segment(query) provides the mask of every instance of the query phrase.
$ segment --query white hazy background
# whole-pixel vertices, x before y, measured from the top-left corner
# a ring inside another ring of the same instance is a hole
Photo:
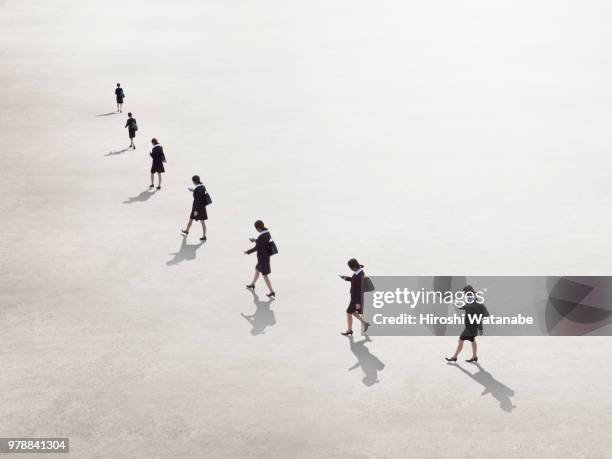
[[[505,412],[482,385],[442,362],[455,346],[455,338],[374,338],[367,348],[386,365],[373,386],[362,385],[363,367],[348,371],[358,359],[339,332],[343,329],[349,287],[336,277],[347,272],[346,261],[355,255],[375,275],[609,275],[612,224],[610,182],[612,40],[612,4],[605,1],[179,1],[0,0],[0,223],[1,436],[71,436],[71,450],[78,456],[406,456],[607,456],[610,446],[610,371],[603,366],[612,349],[608,338],[483,338],[480,353],[484,369],[515,391],[513,411]],[[256,308],[244,285],[251,279],[255,258],[243,255],[257,217],[267,222],[281,253],[272,260],[272,279],[279,298],[272,305],[277,323],[256,337],[239,313],[252,314]],[[195,173],[201,175],[215,202],[209,209],[209,241],[197,249],[198,225],[173,265],[192,201],[186,189]],[[168,157],[162,190],[144,201],[123,203],[145,191],[149,182],[149,139],[156,136]],[[126,111],[132,111],[140,124],[135,151],[106,156],[127,147]],[[95,116],[114,111],[114,83],[121,82],[126,95],[123,115]]]

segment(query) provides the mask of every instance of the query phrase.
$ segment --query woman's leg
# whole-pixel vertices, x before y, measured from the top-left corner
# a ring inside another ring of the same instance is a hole
[[[458,344],[455,352],[452,358],[457,358],[457,357],[461,351],[463,347],[464,341],[462,340],[458,340]]]
[[[193,219],[190,218],[189,220],[185,231],[188,232],[189,232],[191,226],[193,222]]]
[[[269,275],[263,275],[264,280],[271,294],[274,291],[270,280],[269,277]]]
[[[206,228],[207,230],[205,220],[201,220],[202,227],[203,231],[203,237],[206,237]]]
[[[154,187],[154,173],[151,173],[151,182],[150,186],[151,188]]]
[[[254,278],[253,279],[250,285],[255,285],[258,279],[260,274],[258,270],[255,270]]]
[[[122,112],[122,103],[120,103],[119,106],[119,112]]]
[[[117,112],[120,112],[120,105],[121,104],[117,103]]]
[[[353,316],[359,320],[362,324],[364,324],[366,323],[364,319],[362,317],[358,312],[355,312],[351,314]]]
[[[352,331],[353,319],[353,318],[352,314],[348,313],[347,314],[347,331]]]
[[[473,359],[477,358],[477,346],[476,339],[473,339],[475,340],[471,342],[472,350],[472,357]]]
[[[158,187],[161,187],[162,177],[160,172],[158,172]]]

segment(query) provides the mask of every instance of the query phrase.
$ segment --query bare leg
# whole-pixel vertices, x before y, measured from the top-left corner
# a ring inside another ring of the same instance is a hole
[[[117,103],[117,112],[120,112],[121,108],[120,110],[120,105],[121,104]]]
[[[189,232],[191,226],[193,222],[193,219],[189,219],[187,226],[185,231],[188,232]]]
[[[268,275],[263,275],[264,280],[268,288],[270,293],[271,293],[274,291],[270,280]]]
[[[457,357],[461,351],[463,347],[464,342],[462,341],[464,340],[459,340],[458,343],[456,350],[453,356],[453,358],[457,358]]]
[[[201,220],[202,227],[203,231],[203,237],[206,237],[206,228],[207,230],[205,220]]]
[[[351,314],[363,324],[367,323],[364,320],[359,313],[355,312]]]
[[[154,173],[151,173],[151,183],[150,187],[154,187]]]
[[[353,319],[353,318],[352,314],[348,313],[347,314],[347,331],[352,331]]]
[[[162,178],[161,173],[158,172],[158,187],[161,187]]]
[[[119,104],[119,112],[122,112],[122,104]]]
[[[256,270],[252,281],[250,285],[255,285],[255,283],[256,283],[258,279],[260,274],[259,271]]]
[[[472,358],[477,358],[477,344],[475,339],[472,343],[471,341],[472,351]]]

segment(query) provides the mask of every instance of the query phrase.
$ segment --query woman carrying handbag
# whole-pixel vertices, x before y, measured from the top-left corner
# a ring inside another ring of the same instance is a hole
[[[340,333],[344,336],[349,336],[353,335],[352,324],[353,326],[353,317],[360,321],[363,326],[363,334],[367,331],[370,325],[370,324],[362,318],[363,310],[363,298],[365,275],[363,270],[364,266],[360,264],[355,258],[351,258],[348,262],[348,266],[353,272],[352,276],[339,275],[340,278],[351,283],[350,292],[350,302],[348,308],[346,309],[347,325],[347,330]],[[366,290],[370,291],[370,285],[366,286]]]
[[[192,209],[186,229],[180,229],[183,235],[187,236],[194,220],[201,221],[203,232],[203,236],[199,239],[202,241],[207,241],[206,233],[207,229],[205,221],[208,219],[206,207],[211,201],[205,186],[203,185],[199,176],[194,174],[192,181],[195,186],[196,187],[187,189],[193,193],[193,200]]]
[[[244,252],[246,254],[257,253],[257,263],[253,280],[250,284],[246,285],[246,288],[253,291],[260,274],[263,275],[264,280],[269,290],[268,297],[271,298],[275,298],[275,293],[269,278],[271,272],[270,261],[270,257],[278,252],[276,245],[272,239],[269,231],[261,220],[257,220],[254,225],[259,234],[256,238],[250,238],[250,241],[255,243],[254,247]]]

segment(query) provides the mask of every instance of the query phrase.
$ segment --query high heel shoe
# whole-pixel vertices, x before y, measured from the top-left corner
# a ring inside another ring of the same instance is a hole
[[[274,299],[275,299],[275,292],[273,291],[269,293],[268,292],[267,297]]]
[[[478,361],[478,357],[473,357],[473,358],[466,360],[466,362],[471,363],[476,363]]]
[[[246,285],[246,288],[250,290],[254,290],[255,289],[255,285],[253,284],[250,284]]]
[[[345,332],[341,332],[341,335],[345,336],[349,336],[353,335],[353,331],[351,330]]]
[[[188,235],[188,231],[181,229],[181,233],[184,235]]]
[[[367,322],[366,323],[365,321],[364,326],[363,332],[366,333],[371,324]]]
[[[457,358],[455,357],[450,357],[452,358],[445,357],[445,360],[449,362],[456,362],[457,360]]]

